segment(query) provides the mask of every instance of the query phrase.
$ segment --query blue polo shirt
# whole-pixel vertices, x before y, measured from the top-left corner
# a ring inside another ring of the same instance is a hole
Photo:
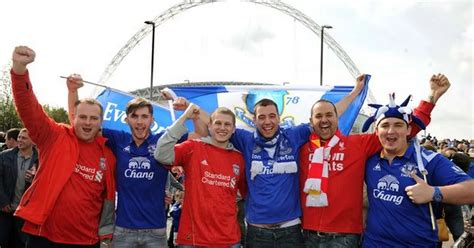
[[[122,227],[132,229],[154,229],[166,227],[166,218],[164,198],[165,194],[165,186],[168,175],[168,170],[154,159],[154,153],[157,142],[163,133],[152,134],[137,148],[130,133],[108,129],[103,129],[103,135],[108,139],[107,144],[111,149],[116,157],[117,162],[116,167],[116,177],[118,200],[117,198],[116,225]],[[188,135],[184,135],[180,141],[186,140]]]
[[[387,159],[381,157],[380,153],[370,157],[366,164],[365,178],[369,203],[366,226],[363,243],[363,247],[437,247],[438,238],[437,231],[432,229],[428,204],[414,204],[406,194],[405,187],[416,184],[414,179],[410,175],[412,171],[416,171],[419,177],[424,178],[418,170],[414,145],[411,143],[403,156],[397,157],[389,164]],[[428,172],[427,179],[429,185],[436,186],[441,186],[459,183],[470,179],[468,175],[442,155],[427,150],[421,147],[422,158],[425,168]]]
[[[264,147],[258,145],[256,141],[256,133],[238,129],[230,139],[234,146],[244,155],[245,163],[245,168],[248,190],[247,198],[245,199],[246,219],[249,223],[256,224],[273,224],[291,220],[301,217],[302,213],[301,210],[299,192],[299,168],[297,164],[299,160],[299,148],[308,141],[311,130],[308,124],[302,124],[298,126],[290,128],[280,128],[279,133],[281,137],[274,150],[273,156],[266,152]],[[251,174],[251,167],[258,163],[260,170],[256,173]],[[280,166],[280,170],[275,168]]]

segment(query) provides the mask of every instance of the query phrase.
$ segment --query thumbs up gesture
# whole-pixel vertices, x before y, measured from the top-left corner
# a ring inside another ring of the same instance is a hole
[[[431,202],[433,197],[434,191],[434,187],[433,187],[429,185],[421,178],[417,176],[416,172],[412,172],[414,173],[411,173],[411,177],[415,180],[416,184],[406,187],[405,190],[407,194],[407,196],[411,199],[413,203],[417,204],[421,204]]]

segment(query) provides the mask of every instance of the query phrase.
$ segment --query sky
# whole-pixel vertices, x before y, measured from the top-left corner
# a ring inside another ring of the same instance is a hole
[[[283,2],[299,10],[320,25],[332,25],[325,32],[337,41],[361,72],[373,75],[369,87],[379,103],[387,104],[389,92],[395,92],[400,104],[409,94],[413,95],[412,107],[428,96],[430,76],[436,73],[443,73],[450,79],[451,87],[438,103],[432,114],[432,121],[426,132],[439,138],[474,139],[474,99],[472,52],[473,36],[473,4],[472,0],[415,1],[411,0],[375,1],[329,1],[287,0]],[[296,20],[272,8],[243,1],[229,0],[199,6],[179,13],[156,28],[155,47],[154,85],[191,81],[239,81],[302,85],[319,85],[320,61],[320,38]],[[134,34],[146,25],[144,21],[153,19],[181,1],[174,0],[144,1],[103,0],[99,1],[20,0],[0,2],[0,69],[5,70],[10,61],[13,48],[18,45],[27,45],[36,51],[36,60],[29,68],[35,91],[41,103],[66,108],[67,98],[65,80],[58,77],[79,72],[87,81],[98,82],[103,72],[112,59]],[[126,91],[150,86],[151,32],[127,56],[105,85]],[[324,52],[324,85],[352,85],[354,80],[338,57],[325,45]],[[97,87],[87,86],[79,92],[81,97],[97,94]]]

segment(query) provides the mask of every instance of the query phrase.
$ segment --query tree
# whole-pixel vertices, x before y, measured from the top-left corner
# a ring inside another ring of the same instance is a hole
[[[10,74],[7,68],[10,68],[10,62],[8,65],[1,69],[0,80],[1,85],[0,90],[0,131],[6,131],[11,128],[17,127],[21,127],[23,126],[16,112],[12,96],[11,87],[11,83]]]
[[[43,108],[48,115],[57,122],[60,123],[64,123],[69,124],[69,120],[68,113],[64,108],[60,107],[61,108],[53,107],[52,107],[47,104],[42,106],[44,107]]]
[[[6,131],[11,128],[24,127],[16,111],[15,105],[13,99],[11,89],[11,81],[10,74],[11,62],[1,69],[0,76],[0,131]],[[57,122],[66,123],[68,124],[69,122],[67,111],[63,108],[52,107],[48,105],[43,105],[43,108],[47,114]]]

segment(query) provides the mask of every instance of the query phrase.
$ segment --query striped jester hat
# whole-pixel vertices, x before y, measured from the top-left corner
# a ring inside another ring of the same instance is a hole
[[[401,119],[405,121],[409,125],[412,121],[416,124],[422,129],[425,129],[425,125],[420,119],[413,115],[412,109],[407,106],[411,98],[410,94],[405,101],[400,105],[395,105],[395,93],[391,93],[389,96],[390,101],[388,105],[373,104],[369,104],[369,106],[375,108],[376,110],[374,114],[366,120],[361,131],[365,132],[368,130],[372,123],[378,124],[383,119],[392,117]]]

